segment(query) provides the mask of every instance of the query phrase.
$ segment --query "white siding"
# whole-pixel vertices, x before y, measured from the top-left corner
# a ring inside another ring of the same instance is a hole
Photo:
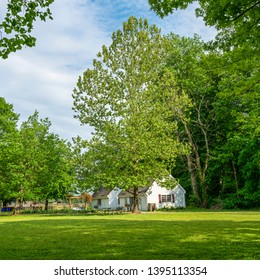
[[[106,198],[104,197],[102,197],[101,201],[101,205],[98,206],[98,209],[114,209],[118,207],[119,207],[118,200],[118,194],[119,194],[121,190],[116,188],[115,188],[108,194]],[[98,204],[98,200],[97,199],[93,199],[91,205],[94,209]]]
[[[147,203],[154,203],[156,204],[156,208],[171,207],[175,207],[175,204],[171,202],[167,202],[159,203],[159,195],[171,195],[173,194],[173,190],[171,189],[169,190],[164,187],[159,186],[155,181],[154,181],[151,187],[147,192],[148,196],[147,197]]]
[[[98,208],[104,209],[109,208],[109,199],[107,198],[105,199],[101,199],[101,206]]]
[[[173,189],[173,190],[175,197],[175,207],[184,207],[185,209],[186,205],[185,196],[186,191],[179,185],[177,186]]]
[[[164,187],[159,186],[155,181],[152,185],[147,192],[147,208],[149,203],[155,203],[157,209],[167,207],[165,208],[176,207],[186,207],[185,199],[185,195],[186,191],[179,185],[178,185],[173,189],[167,189]],[[163,202],[159,203],[159,195],[171,195],[174,194],[174,202]]]
[[[147,197],[145,196],[140,198],[139,199],[139,209],[142,211],[147,211],[148,209]]]
[[[94,208],[98,207],[98,209],[105,209],[109,207],[109,199],[107,198],[102,198],[101,201],[101,205],[98,205],[98,200],[100,199],[93,199],[92,203],[91,204],[92,208]]]
[[[120,198],[120,207],[125,207],[125,205],[129,203],[129,198]]]
[[[121,191],[122,190],[116,188],[114,189],[109,193],[108,198],[108,204],[107,208],[115,208],[119,207],[118,199],[118,195]]]

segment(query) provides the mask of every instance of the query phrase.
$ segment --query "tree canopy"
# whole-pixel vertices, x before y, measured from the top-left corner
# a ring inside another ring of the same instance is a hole
[[[191,100],[192,105],[186,113],[179,115],[178,133],[180,141],[188,142],[192,153],[178,159],[176,167],[173,171],[174,176],[178,177],[188,193],[191,185],[194,198],[196,204],[206,207],[220,201],[224,207],[246,207],[259,205],[259,165],[259,152],[256,148],[259,141],[259,86],[258,61],[257,56],[246,57],[244,48],[237,49],[231,52],[205,51],[203,42],[197,38],[182,38],[173,34],[168,36],[172,39],[172,49],[167,64],[170,70],[177,75],[177,85],[185,91]],[[186,169],[188,170],[190,179],[187,176]]]
[[[6,12],[4,18],[0,22],[0,57],[4,58],[4,59],[8,58],[9,54],[18,50],[22,49],[23,46],[31,47],[35,46],[36,38],[31,35],[35,21],[39,19],[45,22],[47,18],[52,19],[51,12],[49,7],[55,0],[8,0],[6,6]]]
[[[238,46],[243,43],[247,42],[255,46],[259,46],[259,37],[258,33],[260,16],[260,1],[256,0],[239,0],[233,1],[225,0],[221,1],[209,0],[201,0],[197,1],[193,0],[148,0],[152,10],[156,12],[160,17],[164,17],[178,9],[186,9],[188,5],[196,1],[200,5],[196,9],[196,15],[203,18],[206,25],[212,26],[216,27],[219,32],[216,38],[217,45],[223,48],[229,48],[233,46]]]
[[[47,204],[49,199],[65,198],[67,194],[73,190],[74,185],[73,183],[75,178],[71,159],[72,157],[72,151],[69,143],[59,138],[59,136],[50,132],[51,123],[48,118],[40,119],[37,111],[21,124],[19,129],[17,125],[19,117],[14,111],[12,105],[5,102],[4,98],[0,98],[0,194],[0,201],[4,202],[8,201],[21,202],[28,200],[37,201],[45,201],[47,210]]]

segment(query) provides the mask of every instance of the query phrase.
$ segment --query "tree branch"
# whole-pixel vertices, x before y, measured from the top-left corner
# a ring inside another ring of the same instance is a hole
[[[255,8],[259,3],[260,5],[260,1],[258,1],[253,5],[251,6],[240,14],[231,20],[231,21],[235,21],[241,17],[245,14],[250,10]]]

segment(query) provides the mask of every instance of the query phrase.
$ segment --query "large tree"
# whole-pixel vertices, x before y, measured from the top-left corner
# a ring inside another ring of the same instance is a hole
[[[126,190],[133,190],[134,198],[134,212],[138,211],[138,187],[145,187],[150,183],[151,179],[162,180],[167,183],[171,169],[174,164],[177,155],[186,152],[185,147],[178,141],[176,132],[177,126],[174,116],[178,113],[178,109],[184,111],[190,99],[177,88],[174,74],[165,69],[165,62],[168,52],[169,42],[154,25],[149,26],[147,20],[138,20],[131,16],[128,21],[123,24],[123,30],[118,30],[112,34],[112,44],[108,47],[104,46],[93,62],[93,69],[88,69],[79,80],[73,95],[76,117],[84,124],[88,124],[94,127],[93,138],[88,141],[82,141],[83,146],[87,149],[85,160],[86,167],[85,172],[88,184],[97,187],[101,185],[107,188],[119,187]]]
[[[0,57],[6,59],[9,55],[9,54],[18,50],[22,49],[23,46],[31,47],[35,46],[36,38],[31,35],[35,21],[38,19],[45,21],[47,18],[52,19],[51,14],[49,7],[55,0],[8,0],[6,4],[6,9],[4,18],[0,22]]]
[[[218,128],[218,124],[216,119],[214,107],[212,105],[216,98],[217,82],[218,80],[213,73],[211,68],[213,63],[210,63],[212,54],[205,54],[204,49],[204,42],[196,36],[193,38],[187,38],[172,34],[168,36],[171,43],[171,48],[167,62],[168,69],[177,77],[177,83],[179,88],[188,95],[192,103],[184,112],[180,111],[176,117],[178,121],[178,136],[180,141],[189,145],[191,152],[181,157],[174,172],[177,174],[187,174],[186,169],[190,177],[187,184],[192,186],[192,192],[197,205],[207,206],[208,202],[208,194],[209,186],[207,185],[208,177],[208,169],[212,163],[210,159],[213,145],[215,141]]]

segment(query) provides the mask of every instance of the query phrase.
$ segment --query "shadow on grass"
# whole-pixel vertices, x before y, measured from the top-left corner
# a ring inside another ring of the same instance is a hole
[[[226,259],[235,260],[239,259],[243,260],[250,259],[255,260],[260,258],[260,223],[256,221],[209,220],[162,220],[154,219],[150,220],[118,218],[107,219],[102,217],[91,219],[80,217],[76,219],[55,217],[47,217],[40,219],[26,220],[18,220],[14,222],[6,221],[0,223],[1,244],[0,249],[0,260],[12,259],[23,260],[27,259],[38,260],[64,260],[68,259],[73,260],[139,260],[143,259],[152,260],[219,260]]]

